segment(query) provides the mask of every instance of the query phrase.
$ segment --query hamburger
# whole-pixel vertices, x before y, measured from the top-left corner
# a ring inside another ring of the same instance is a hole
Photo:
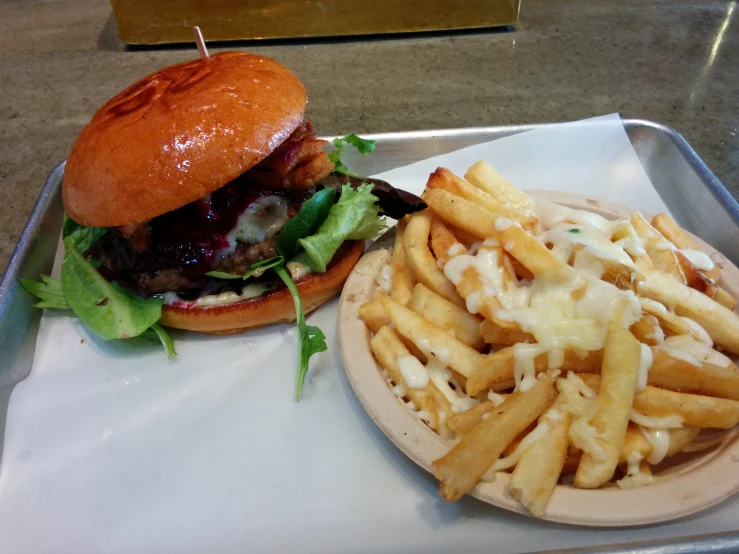
[[[91,330],[105,340],[146,336],[160,339],[171,355],[175,350],[164,327],[214,334],[235,333],[277,322],[298,321],[302,363],[306,371],[309,355],[325,348],[320,331],[305,324],[304,315],[336,295],[364,250],[364,242],[383,228],[383,214],[398,218],[425,207],[421,200],[384,182],[352,176],[337,156],[347,142],[367,154],[375,145],[352,135],[333,141],[339,149],[327,154],[328,141],[319,139],[305,115],[308,95],[303,84],[286,68],[270,58],[242,52],[225,52],[161,69],[135,83],[104,104],[78,136],[66,163],[62,187],[65,216],[62,233],[65,250],[60,282],[43,275],[41,283],[26,280],[23,285],[42,300],[38,306],[69,309]]]

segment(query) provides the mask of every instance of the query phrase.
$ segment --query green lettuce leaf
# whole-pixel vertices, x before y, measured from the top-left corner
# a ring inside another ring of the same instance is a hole
[[[38,308],[71,309],[64,296],[60,280],[54,279],[47,275],[40,275],[41,282],[34,281],[30,279],[20,279],[21,284],[25,290],[39,298],[41,301],[33,305]]]
[[[291,258],[298,249],[298,240],[314,233],[326,219],[333,204],[337,191],[333,189],[324,189],[315,193],[310,199],[305,202],[296,216],[289,220],[280,232],[276,241],[277,251],[286,259]]]
[[[76,315],[86,327],[104,340],[128,338],[140,335],[160,319],[162,311],[163,300],[159,298],[144,298],[131,294],[116,283],[111,283],[101,276],[94,267],[75,247],[75,239],[69,236],[64,242],[66,252],[62,263],[61,284],[64,297]]]
[[[347,166],[343,164],[340,157],[344,150],[344,142],[353,146],[362,154],[366,155],[374,151],[375,147],[375,140],[363,139],[355,134],[350,134],[343,137],[333,139],[333,145],[338,149],[328,153],[328,158],[335,165],[334,170],[335,172],[353,176],[356,176],[356,174],[348,170]]]
[[[295,391],[294,395],[296,402],[300,402],[303,386],[308,372],[309,360],[313,355],[327,350],[326,338],[321,329],[316,326],[311,326],[306,324],[301,298],[299,292],[288,271],[283,266],[279,265],[272,268],[282,280],[290,291],[294,301],[298,331],[298,372]]]
[[[65,244],[70,243],[78,252],[83,253],[93,246],[106,232],[106,229],[101,227],[89,227],[80,225],[65,214],[62,227],[62,238]]]
[[[315,272],[325,272],[328,264],[336,251],[344,241],[366,239],[374,237],[385,225],[379,214],[379,208],[376,203],[377,198],[372,194],[372,186],[366,184],[354,189],[349,185],[343,185],[339,201],[331,207],[328,216],[315,234],[298,240],[309,257],[309,266]]]

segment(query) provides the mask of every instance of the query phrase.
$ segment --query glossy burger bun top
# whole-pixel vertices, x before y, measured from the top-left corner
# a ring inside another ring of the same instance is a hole
[[[301,82],[286,67],[268,58],[243,52],[224,52],[211,56],[167,67],[142,79],[117,95],[100,108],[76,140],[66,164],[63,182],[63,197],[66,214],[81,225],[106,227],[124,225],[149,219],[176,209],[217,190],[261,161],[291,134],[303,120],[308,95]]]

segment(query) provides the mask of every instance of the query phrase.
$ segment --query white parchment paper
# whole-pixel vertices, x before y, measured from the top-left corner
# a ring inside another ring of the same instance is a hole
[[[103,342],[90,335],[76,320],[48,313],[42,319],[31,376],[14,389],[9,410],[0,479],[0,551],[45,553],[230,552],[520,552],[729,530],[735,528],[736,500],[687,520],[642,530],[600,531],[549,524],[500,510],[469,498],[447,505],[438,497],[436,481],[409,461],[379,432],[355,398],[342,372],[335,333],[336,299],[309,316],[328,336],[329,350],[314,360],[301,404],[291,401],[295,372],[295,328],[281,324],[234,337],[202,337],[186,333],[176,334],[179,357],[169,362],[159,349],[144,341]],[[518,135],[445,155],[380,175],[397,185],[419,193],[429,173],[441,164],[461,174],[475,161],[484,158],[520,188],[558,189],[605,198],[654,212],[664,209],[629,143],[618,116],[607,116]]]

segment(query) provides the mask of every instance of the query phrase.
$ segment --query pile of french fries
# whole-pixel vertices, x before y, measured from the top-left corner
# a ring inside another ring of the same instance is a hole
[[[432,173],[422,196],[429,208],[398,223],[391,261],[392,280],[361,306],[358,313],[372,333],[371,350],[394,394],[427,426],[449,441],[450,451],[432,464],[442,495],[448,502],[461,498],[482,480],[493,481],[497,472],[511,472],[506,489],[533,515],[542,516],[557,483],[568,482],[579,488],[636,487],[653,482],[651,467],[682,451],[701,448],[695,440],[702,428],[729,429],[739,423],[739,370],[725,352],[739,355],[739,317],[734,313],[735,301],[721,286],[721,256],[700,254],[698,245],[665,213],[648,221],[638,212],[610,223],[596,215],[530,199],[484,162],[477,162],[461,179],[442,167]]]

